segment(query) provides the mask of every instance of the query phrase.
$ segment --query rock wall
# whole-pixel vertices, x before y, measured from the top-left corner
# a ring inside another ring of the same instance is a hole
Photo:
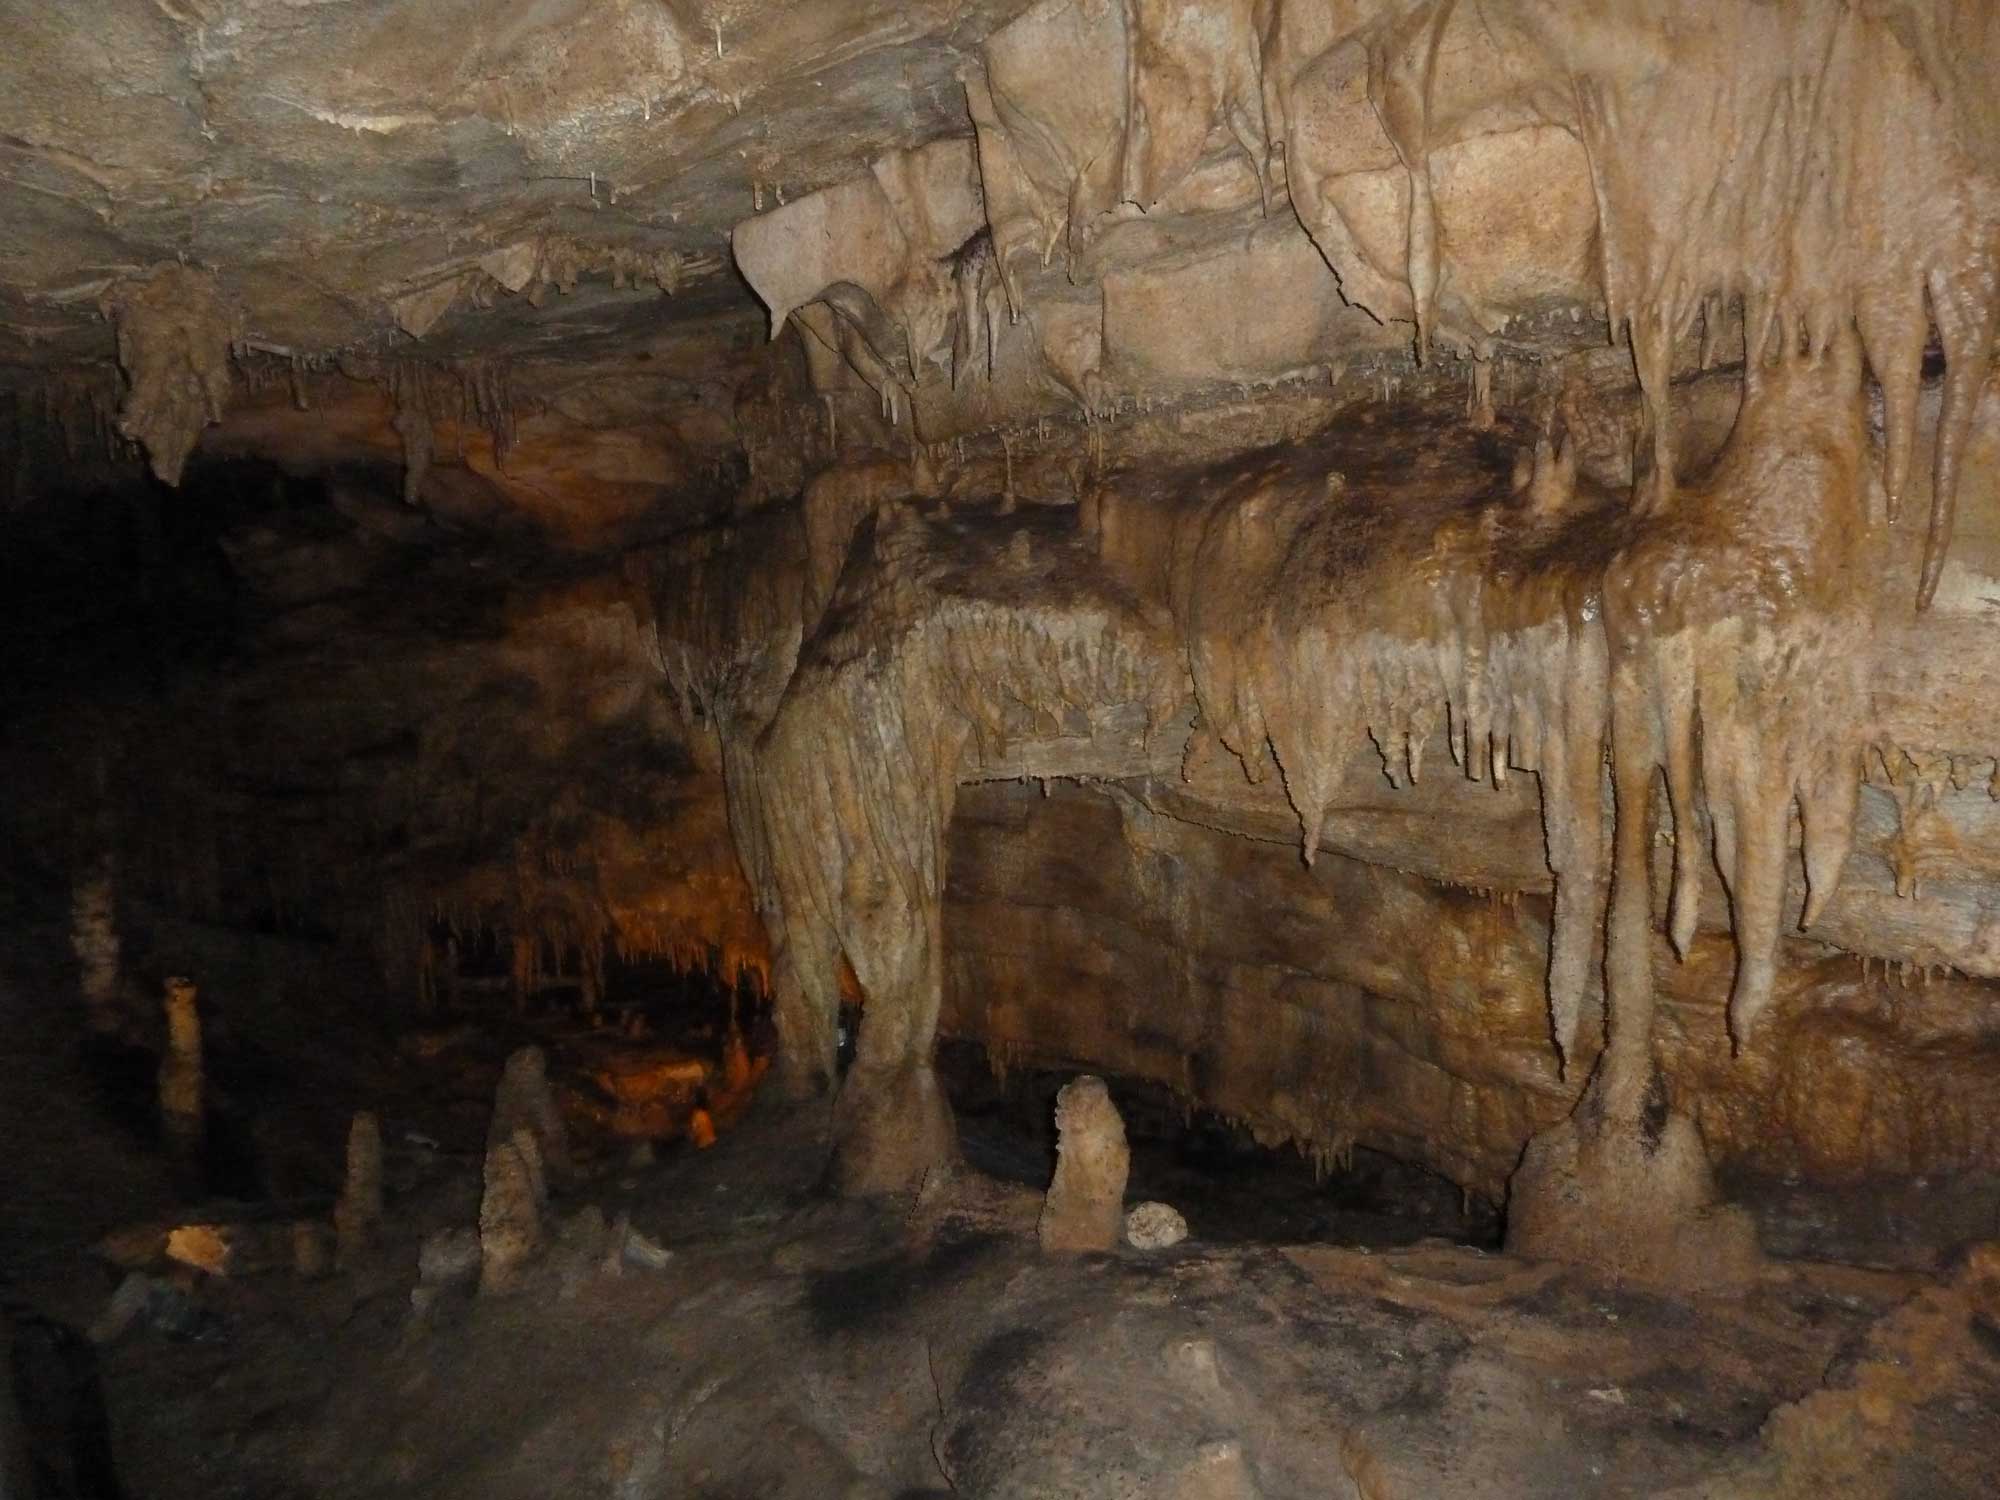
[[[1328,1163],[1358,1144],[1421,1162],[1471,1189],[1499,1199],[1528,1139],[1569,1115],[1582,1091],[1583,1069],[1564,1080],[1549,1035],[1544,986],[1549,957],[1547,899],[1474,891],[1328,852],[1309,869],[1250,840],[1151,811],[1126,789],[1004,783],[968,788],[959,797],[945,907],[944,1035],[980,1042],[999,1065],[1088,1068],[1163,1083],[1190,1105],[1238,1121],[1266,1145],[1289,1145]],[[1672,1108],[1693,1117],[1718,1164],[1825,1185],[1983,1169],[1999,1146],[2000,990],[1958,978],[1917,980],[1808,942],[1787,942],[1780,955],[1773,1023],[1732,1059],[1724,1020],[1733,962],[1726,937],[1703,934],[1683,964],[1656,938],[1650,958],[1660,997],[1656,1043]]]

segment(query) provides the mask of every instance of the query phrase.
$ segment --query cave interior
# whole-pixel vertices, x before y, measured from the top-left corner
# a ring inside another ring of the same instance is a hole
[[[2000,381],[2000,6],[1947,0],[0,0],[0,1067],[0,1500],[589,1496],[721,1500],[1989,1497],[2000,1493]]]

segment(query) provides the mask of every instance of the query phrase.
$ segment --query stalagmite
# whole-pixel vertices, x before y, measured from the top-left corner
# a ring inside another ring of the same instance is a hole
[[[299,1220],[292,1224],[290,1233],[292,1269],[300,1278],[310,1280],[325,1276],[334,1268],[337,1245],[330,1245],[326,1223],[319,1220]]]
[[[187,978],[175,977],[164,981],[164,1006],[167,1028],[167,1049],[158,1071],[158,1093],[161,1121],[171,1144],[186,1157],[199,1151],[203,1139],[205,1119],[205,1085],[201,1025],[196,1003],[197,987]]]
[[[523,1127],[489,1145],[485,1158],[484,1191],[479,1211],[480,1289],[483,1295],[516,1291],[528,1262],[540,1251],[542,1239],[542,1213],[546,1192],[542,1158],[533,1130]]]
[[[538,1045],[519,1049],[509,1057],[497,1088],[488,1133],[488,1149],[512,1139],[517,1131],[526,1130],[535,1138],[539,1162],[553,1180],[560,1182],[569,1176],[571,1165],[566,1128],[548,1083],[546,1054]]]
[[[391,383],[391,392],[395,410],[392,425],[401,442],[404,463],[403,498],[406,504],[420,504],[426,479],[435,454],[435,440],[427,379],[422,366],[404,365],[397,368]]]
[[[1086,1075],[1074,1079],[1059,1092],[1054,1110],[1058,1136],[1056,1169],[1038,1222],[1038,1237],[1045,1252],[1108,1251],[1118,1246],[1125,1227],[1124,1195],[1129,1167],[1129,1154],[1123,1121],[1101,1079]]]
[[[334,1212],[339,1264],[352,1266],[370,1244],[383,1213],[383,1146],[379,1119],[372,1111],[360,1111],[353,1116],[348,1137],[343,1187]]]
[[[73,886],[71,913],[71,947],[79,963],[81,991],[91,1031],[101,1034],[116,1031],[120,1025],[120,958],[121,946],[116,920],[116,889],[113,864],[107,858],[93,865]]]

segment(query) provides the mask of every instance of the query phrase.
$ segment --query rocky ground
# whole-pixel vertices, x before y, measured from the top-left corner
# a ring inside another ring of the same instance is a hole
[[[860,1205],[824,1197],[812,1123],[763,1109],[713,1149],[597,1168],[553,1201],[546,1250],[516,1293],[481,1297],[468,1281],[418,1291],[418,1245],[428,1234],[475,1222],[478,1184],[470,1165],[391,1199],[384,1237],[357,1266],[330,1277],[205,1278],[98,1350],[117,1468],[130,1495],[154,1497],[457,1496],[1188,1496],[1979,1496],[2000,1476],[2000,1284],[1979,1256],[1947,1278],[1781,1262],[1743,1299],[1663,1298],[1434,1239],[1399,1248],[1188,1241],[1167,1250],[1047,1257],[1036,1246],[1039,1194],[967,1172],[911,1203]],[[613,1242],[621,1220],[638,1232],[638,1254]]]
[[[915,1496],[1697,1496],[1979,1496],[2000,1471],[2000,1340],[1991,1285],[1791,1262],[1739,1301],[1662,1298],[1434,1240],[1392,1251],[1310,1244],[1203,1244],[1050,1259],[1036,1248],[1037,1195],[969,1175],[900,1207],[841,1204],[820,1196],[794,1123],[765,1118],[704,1153],[593,1179],[557,1204],[563,1225],[522,1291],[492,1299],[459,1285],[412,1311],[420,1233],[473,1215],[470,1179],[394,1207],[394,1234],[363,1267],[329,1280],[211,1280],[196,1290],[201,1326],[179,1338],[136,1329],[101,1353],[116,1453],[131,1491],[148,1496]],[[672,1253],[662,1268],[604,1267],[606,1221],[623,1216]]]
[[[1061,1080],[1019,1072],[979,1093],[976,1056],[954,1065],[967,1167],[910,1201],[844,1202],[826,1192],[826,1120],[760,1099],[707,1150],[618,1142],[573,1109],[575,1172],[553,1180],[539,1250],[509,1294],[475,1290],[486,1103],[504,1048],[541,1030],[563,1082],[562,1018],[501,1022],[440,1052],[434,1043],[471,1027],[397,1031],[338,1004],[340,976],[314,972],[304,945],[159,929],[151,948],[213,946],[214,994],[210,1086],[256,1148],[263,1196],[228,1201],[136,1136],[49,1001],[66,983],[57,926],[20,922],[0,993],[10,1038],[3,1281],[18,1385],[48,1494],[144,1500],[400,1496],[814,1497],[831,1496],[1153,1497],[1708,1496],[1989,1496],[2000,1473],[2000,1264],[1990,1247],[1954,1250],[1928,1271],[1775,1259],[1744,1297],[1662,1296],[1496,1253],[1492,1207],[1368,1154],[1327,1184],[1195,1130],[1175,1149],[1142,1086],[1113,1087],[1134,1137],[1130,1200],[1166,1196],[1187,1214],[1191,1237],[1164,1250],[1048,1255],[1036,1237],[1051,1138],[1021,1126]],[[370,1245],[339,1268],[300,1275],[283,1232],[290,1219],[330,1217],[347,1110],[366,1104],[382,1119],[387,1209]],[[278,1239],[275,1269],[241,1258],[220,1276],[158,1260],[129,1278],[135,1236],[107,1230],[206,1219],[247,1223]],[[1796,1189],[1760,1221],[1767,1248],[1808,1249],[1845,1220]]]

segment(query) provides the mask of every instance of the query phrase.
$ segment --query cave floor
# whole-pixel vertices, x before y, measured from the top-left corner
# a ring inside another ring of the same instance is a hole
[[[1169,1250],[1048,1259],[1036,1249],[1034,1192],[967,1172],[896,1209],[825,1198],[813,1124],[760,1105],[714,1149],[590,1173],[553,1202],[549,1250],[523,1290],[500,1298],[451,1287],[415,1311],[417,1243],[435,1228],[474,1221],[476,1166],[392,1197],[388,1232],[363,1264],[324,1281],[282,1275],[205,1281],[193,1333],[136,1328],[99,1352],[120,1471],[134,1497],[608,1495],[613,1497],[1030,1496],[1926,1496],[1993,1495],[2000,1472],[2000,1340],[1993,1303],[1973,1280],[1782,1262],[1741,1300],[1655,1296],[1439,1240],[1398,1248],[1186,1242]],[[604,1269],[604,1222],[622,1216],[673,1253],[662,1268]]]

